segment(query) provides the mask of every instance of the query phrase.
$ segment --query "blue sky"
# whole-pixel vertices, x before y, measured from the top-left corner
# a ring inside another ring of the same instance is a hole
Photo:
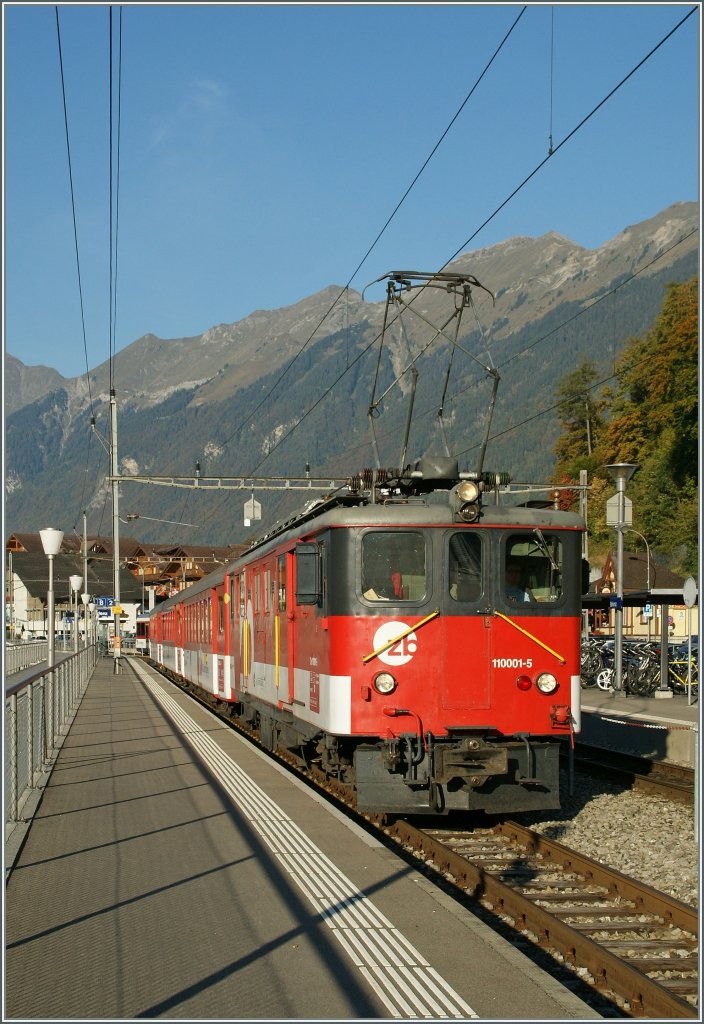
[[[255,310],[287,306],[331,284],[345,286],[522,10],[515,4],[214,5],[130,4],[112,8],[115,43],[123,10],[118,189],[116,120],[113,129],[113,214],[117,210],[115,347],[118,351],[148,331],[164,338],[198,335],[217,323],[236,322]],[[482,248],[516,235],[538,236],[554,230],[591,249],[675,202],[696,200],[699,194],[700,4],[529,5],[403,204],[352,282],[358,291],[391,269],[437,270],[457,252]],[[68,377],[86,372],[54,5],[3,4],[5,117],[4,140],[5,346],[26,365],[47,364]],[[88,365],[92,369],[109,357],[110,335],[109,6],[59,4],[59,11]],[[558,145],[693,7],[693,14],[480,232],[476,230],[547,155],[549,136]],[[114,47],[114,110],[117,106],[117,51]]]

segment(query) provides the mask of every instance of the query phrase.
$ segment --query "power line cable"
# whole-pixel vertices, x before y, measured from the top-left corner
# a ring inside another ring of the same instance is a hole
[[[525,5],[519,13],[466,96],[392,212],[360,261],[345,285],[324,314],[300,349],[287,365],[266,394],[251,412],[222,444],[224,449],[268,400],[316,335],[322,324],[326,321],[341,299],[348,292],[352,282],[378,243],[423,173],[440,146],[507,41],[526,9]]]
[[[441,267],[440,271],[456,258],[493,219],[525,186],[566,143],[572,139],[616,92],[622,88],[625,84],[664,44],[695,12],[698,8],[692,8],[631,70],[624,77],[548,154],[524,179],[510,194],[483,222]]]
[[[93,413],[93,406],[88,359],[83,296],[80,263],[73,178],[66,95],[58,5],[55,10],[57,37],[64,119],[65,136],[69,178],[75,251],[83,343],[86,368],[86,375],[91,413]]]
[[[539,162],[530,173],[469,237],[442,266],[438,272],[442,272],[474,239],[485,226],[500,212],[567,142],[571,140],[604,105],[664,44],[691,16],[698,8],[692,8],[602,99],[559,143],[549,155]],[[309,413],[305,413],[296,423],[269,451],[264,458],[249,475],[254,475],[266,460],[297,428]],[[316,408],[333,387],[337,385],[344,374],[342,374],[313,405],[309,412]],[[426,285],[422,285],[408,304],[417,300],[425,289]],[[366,348],[362,354],[366,354]]]
[[[108,113],[109,129],[109,266],[109,381],[111,393],[114,387],[113,377],[114,369],[113,363],[114,349],[113,321],[113,10],[111,5],[108,12],[109,16],[109,107]]]
[[[498,369],[502,369],[515,359],[536,346],[593,309],[605,299],[611,296],[646,270],[677,246],[681,244],[699,230],[695,228],[654,258],[624,281],[615,286],[612,290],[597,298],[587,307],[583,309],[543,336],[514,354],[499,365]],[[346,369],[311,407],[277,443],[248,476],[254,476],[263,463],[278,446],[284,443],[305,419],[318,407],[337,385],[347,371]],[[450,401],[454,401],[460,395],[483,381],[477,380],[466,388],[450,397]],[[377,339],[373,340],[360,354],[351,365],[352,366],[369,351]],[[422,418],[434,411],[434,407],[420,414],[418,418]],[[466,451],[455,453],[459,455],[465,454],[479,446],[476,445]],[[502,435],[498,434],[488,438],[490,440]],[[506,432],[516,428],[510,427]]]
[[[476,236],[521,190],[541,169],[555,153],[574,137],[577,133],[597,112],[660,48],[687,20],[697,10],[693,7],[639,62],[559,143],[550,154],[539,163],[531,172],[469,237],[463,244],[440,268],[440,272],[466,248]],[[362,351],[297,421],[270,449],[258,464],[247,476],[254,476],[263,464],[294,432],[334,389],[346,374],[373,346],[379,340],[378,336]],[[345,288],[340,293],[328,311],[295,357],[288,365],[267,394],[266,399],[271,395],[280,381],[310,342],[317,331],[347,289]],[[223,447],[229,443],[263,404],[264,399],[223,444]],[[417,298],[426,286],[422,286],[418,291]],[[217,510],[215,508],[207,518],[211,518]]]

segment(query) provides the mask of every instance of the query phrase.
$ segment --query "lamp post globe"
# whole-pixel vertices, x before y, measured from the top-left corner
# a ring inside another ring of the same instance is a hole
[[[48,667],[52,669],[54,664],[55,636],[54,592],[53,583],[53,559],[60,551],[64,532],[53,528],[40,529],[40,536],[43,548],[49,562],[49,573],[47,599],[47,627],[48,649]]]

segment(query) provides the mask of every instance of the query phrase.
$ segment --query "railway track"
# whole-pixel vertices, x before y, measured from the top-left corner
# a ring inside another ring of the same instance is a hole
[[[614,751],[578,744],[574,753],[574,764],[576,769],[592,774],[596,774],[607,777],[612,780],[621,780],[629,783],[633,788],[645,793],[662,796],[690,805],[694,803],[694,769],[687,766],[675,764],[671,762],[661,762],[624,754]]]
[[[438,827],[417,826],[407,819],[388,820],[380,815],[360,815],[354,809],[349,786],[335,784],[314,769],[304,769],[289,751],[274,755],[317,788],[323,789],[393,843],[409,857],[422,857],[425,865],[441,875],[445,886],[462,898],[469,897],[497,915],[523,937],[550,954],[631,1017],[698,1018],[698,915],[697,910],[514,822],[506,821],[489,828],[456,829],[447,818]],[[252,741],[257,742],[258,734],[220,711],[215,702],[168,675],[169,679]]]
[[[611,993],[627,1015],[637,1017],[698,1018],[698,917],[697,910],[509,820],[490,828],[458,830],[449,825],[429,829],[399,820],[385,829],[411,851],[418,851],[462,890],[502,917],[508,918],[523,935],[554,954],[573,969],[586,969],[591,984],[604,994]]]

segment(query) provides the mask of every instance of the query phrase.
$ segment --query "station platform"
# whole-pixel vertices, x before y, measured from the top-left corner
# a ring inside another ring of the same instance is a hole
[[[336,810],[137,658],[124,658],[122,671],[114,675],[112,658],[101,658],[61,750],[23,846],[9,874],[6,890],[5,1020],[130,1018],[283,1020],[416,1019],[582,1020],[600,1017],[571,990],[431,883],[422,873]]]
[[[620,692],[606,691],[594,686],[581,690],[582,728],[577,740],[583,743],[655,760],[669,761],[694,767],[698,756],[698,742],[701,711],[698,700],[688,703],[688,695],[665,691],[665,697],[652,696],[646,697],[626,695]]]

